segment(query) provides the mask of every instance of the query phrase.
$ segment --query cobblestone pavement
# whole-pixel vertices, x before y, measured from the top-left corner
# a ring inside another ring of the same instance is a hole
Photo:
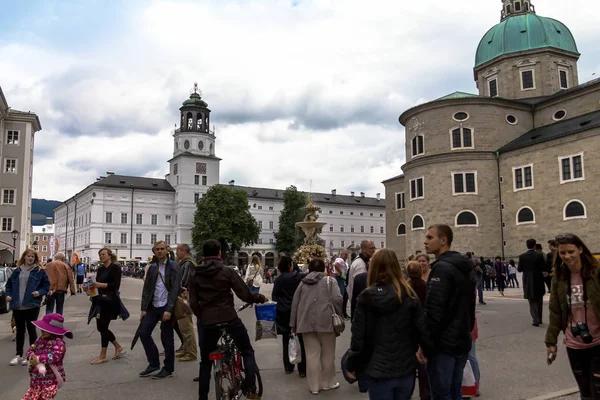
[[[545,349],[543,341],[546,326],[539,328],[532,327],[527,302],[521,298],[521,289],[508,289],[504,298],[496,292],[485,292],[487,305],[477,308],[481,336],[477,342],[477,354],[480,362],[482,375],[481,400],[515,400],[528,399],[573,387],[575,383],[569,370],[564,350],[560,350],[556,362],[549,368],[545,362]],[[99,353],[99,337],[94,325],[86,325],[89,302],[85,294],[67,298],[65,307],[66,325],[75,333],[75,338],[69,342],[66,361],[67,383],[60,391],[57,400],[75,400],[111,397],[126,399],[161,399],[184,400],[196,398],[197,386],[192,380],[198,370],[198,363],[177,363],[175,377],[162,382],[138,378],[137,373],[147,365],[141,343],[123,359],[95,366],[88,363]],[[265,387],[264,400],[298,400],[310,397],[305,381],[296,375],[285,375],[281,359],[281,341],[263,340],[254,344]],[[28,375],[25,367],[7,365],[14,354],[14,344],[10,337],[9,314],[0,315],[0,400],[20,399],[28,386]],[[121,291],[124,301],[133,316],[127,321],[115,321],[110,325],[118,339],[129,347],[137,325],[142,281],[124,277]],[[346,399],[364,399],[368,397],[359,393],[356,385],[347,385],[339,373],[341,386],[338,390],[321,394],[319,398]],[[350,328],[337,341],[336,351],[339,370],[339,359],[349,345]],[[241,316],[253,337],[255,319],[253,309],[243,311]],[[272,285],[265,285],[261,291],[269,297]],[[157,328],[155,339],[160,346]],[[546,309],[543,321],[547,321]]]

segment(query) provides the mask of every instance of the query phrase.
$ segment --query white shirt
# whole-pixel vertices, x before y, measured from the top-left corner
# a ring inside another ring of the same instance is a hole
[[[348,295],[350,299],[352,299],[353,291],[353,286],[354,278],[359,274],[367,272],[366,265],[363,259],[358,256],[353,262],[350,268],[348,275]]]
[[[163,276],[157,276],[156,284],[154,292],[153,301],[153,306],[156,308],[165,307],[168,301],[168,292],[166,286],[164,282],[165,276],[166,263],[162,263],[164,264],[159,264],[159,269],[158,273]]]
[[[335,260],[335,264],[339,264],[341,267],[341,275],[345,276],[347,272],[348,268],[348,266],[345,260],[341,258],[338,258]],[[340,275],[337,271],[337,267],[336,269],[334,266],[336,275]]]

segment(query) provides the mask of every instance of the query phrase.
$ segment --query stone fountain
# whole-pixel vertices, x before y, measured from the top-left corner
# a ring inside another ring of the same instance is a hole
[[[326,249],[324,247],[317,243],[317,230],[326,225],[326,222],[317,222],[319,207],[315,206],[312,193],[308,197],[308,203],[306,207],[307,212],[303,221],[295,223],[296,225],[302,229],[306,236],[303,244],[295,254],[294,259],[299,264],[306,264],[309,259],[316,258],[327,259]]]

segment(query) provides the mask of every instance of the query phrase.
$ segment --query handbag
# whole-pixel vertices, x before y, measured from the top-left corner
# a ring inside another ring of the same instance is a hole
[[[333,304],[333,301],[331,293],[331,281],[330,277],[326,277],[329,295],[329,301],[332,313],[332,322],[334,331],[336,334],[336,336],[340,336],[343,331],[344,333],[345,327],[345,323],[344,318],[338,315]]]
[[[182,296],[184,295],[178,295],[173,309],[173,313],[172,313],[176,320],[182,319],[192,313],[191,308],[187,299]],[[163,285],[167,286],[163,277],[159,270],[158,275],[159,279],[163,282]]]
[[[252,289],[254,281],[260,270],[258,269],[261,267],[257,267],[257,270],[253,278],[246,281],[247,286]]]

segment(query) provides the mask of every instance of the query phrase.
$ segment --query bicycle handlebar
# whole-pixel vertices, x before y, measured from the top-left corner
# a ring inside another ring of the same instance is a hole
[[[237,309],[236,310],[237,314],[238,313],[251,306],[252,306],[252,303],[248,303],[242,306]]]

